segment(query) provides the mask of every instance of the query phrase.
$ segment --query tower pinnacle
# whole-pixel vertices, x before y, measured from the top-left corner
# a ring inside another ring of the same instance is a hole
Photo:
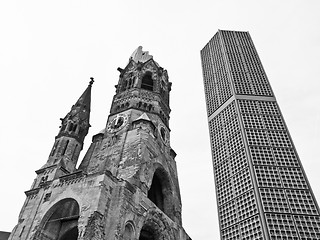
[[[89,85],[89,86],[93,86],[92,85],[94,82],[94,78],[92,77],[90,77],[91,82],[90,80]]]

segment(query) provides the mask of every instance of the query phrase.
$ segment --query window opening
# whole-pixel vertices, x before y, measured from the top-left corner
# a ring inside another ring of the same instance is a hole
[[[55,152],[56,152],[57,146],[59,142],[59,141],[60,140],[56,141],[52,150],[51,155],[52,156],[54,156]]]
[[[164,198],[162,190],[162,185],[161,181],[157,175],[155,174],[153,178],[151,186],[148,192],[148,197],[157,207],[163,211],[164,211]]]
[[[76,145],[73,152],[71,159],[72,162],[73,160],[73,159],[78,147],[78,144],[76,144]]]
[[[71,229],[64,234],[59,240],[77,240],[78,238],[78,229],[79,228],[75,227]]]
[[[69,142],[69,140],[67,140],[66,144],[63,150],[62,155],[64,155],[67,149]]]
[[[140,233],[139,240],[157,240],[158,238],[156,236],[155,232],[152,228],[147,226],[143,226]]]
[[[70,122],[69,124],[68,131],[72,131],[73,127],[73,123]]]
[[[152,76],[150,72],[149,72],[145,74],[142,79],[141,88],[147,90],[153,91],[153,81]]]

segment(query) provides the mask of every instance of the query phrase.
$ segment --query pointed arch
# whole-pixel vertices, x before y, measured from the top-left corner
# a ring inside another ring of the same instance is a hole
[[[61,200],[52,206],[47,212],[44,216],[40,225],[40,232],[39,236],[36,240],[45,240],[49,239],[58,240],[77,240],[78,236],[78,229],[79,209],[79,205],[75,199],[69,198]]]
[[[173,201],[173,195],[172,186],[169,175],[168,174],[162,167],[158,167],[155,171],[148,191],[148,198],[163,212],[169,217],[174,220]]]

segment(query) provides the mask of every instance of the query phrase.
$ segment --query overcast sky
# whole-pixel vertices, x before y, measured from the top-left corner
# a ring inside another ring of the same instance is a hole
[[[29,189],[36,175],[34,171],[40,168],[46,161],[59,129],[60,118],[65,116],[87,86],[90,77],[96,78],[92,90],[91,127],[82,155],[87,150],[92,136],[105,127],[119,74],[117,67],[125,67],[132,52],[141,44],[144,51],[149,51],[163,68],[167,69],[172,86],[171,97],[171,146],[176,152],[182,203],[183,226],[193,240],[209,240],[218,239],[219,233],[213,174],[200,57],[200,51],[218,29],[229,30],[249,31],[259,54],[316,197],[320,202],[320,159],[319,155],[320,143],[320,63],[320,1],[278,1],[240,1],[216,0],[200,1],[159,1],[145,0],[127,1],[37,0],[1,0],[0,5],[0,71],[1,87],[0,150],[1,162],[0,187],[1,191],[0,206],[0,231],[11,231],[17,222],[19,212],[25,199],[24,191]]]

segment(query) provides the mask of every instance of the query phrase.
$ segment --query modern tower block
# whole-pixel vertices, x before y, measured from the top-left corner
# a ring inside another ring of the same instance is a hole
[[[312,240],[320,239],[320,223],[319,208],[298,155],[257,52],[248,32],[219,30],[201,51],[201,56],[212,154],[221,239],[226,240]]]

